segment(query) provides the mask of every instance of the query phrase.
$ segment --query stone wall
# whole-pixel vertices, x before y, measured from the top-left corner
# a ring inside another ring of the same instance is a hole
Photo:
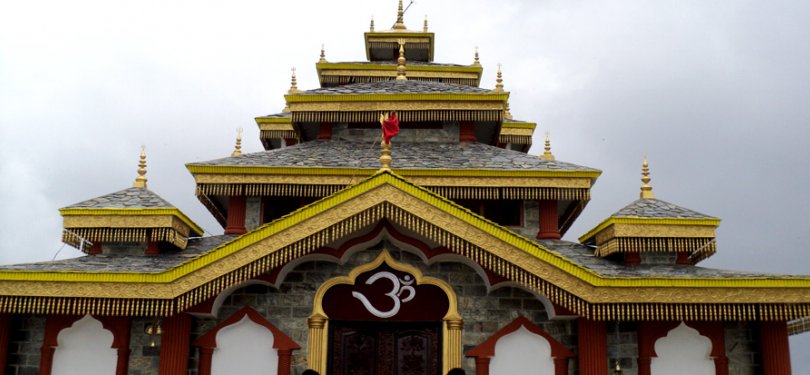
[[[729,361],[729,374],[740,375],[752,375],[761,373],[761,358],[759,352],[758,338],[756,334],[756,324],[741,322],[727,322],[725,329],[725,345],[726,355]]]
[[[44,335],[45,319],[43,316],[13,316],[11,323],[11,332],[8,349],[6,368],[6,375],[39,375],[40,354]]]

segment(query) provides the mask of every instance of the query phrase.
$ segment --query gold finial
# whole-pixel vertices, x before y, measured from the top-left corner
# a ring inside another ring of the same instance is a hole
[[[510,120],[512,119],[512,115],[510,111],[510,106],[509,102],[506,102],[505,108],[504,111],[504,116],[503,114],[504,119],[508,119]]]
[[[297,86],[297,81],[295,71],[296,73],[296,69],[294,67],[290,70],[292,71],[291,82],[291,86],[289,90],[288,89],[288,94],[295,94],[299,92],[301,92],[300,91]]]
[[[405,43],[404,39],[399,39],[399,56],[397,60],[398,64],[397,69],[397,75],[396,80],[407,80],[406,73],[406,63],[405,52],[404,47]]]
[[[642,180],[641,178],[642,183],[640,195],[640,198],[645,199],[653,199],[654,195],[652,190],[652,186],[648,183],[650,182],[648,161],[645,156],[642,168]]]
[[[480,66],[479,53],[478,48],[476,45],[475,50],[474,62],[473,65],[476,66]]]
[[[428,24],[427,15],[425,15],[423,28],[423,32],[428,32]]]
[[[406,30],[406,25],[405,27],[404,22],[403,17],[404,19],[403,1],[399,0],[398,4],[397,19],[397,20],[392,29],[397,30]]]
[[[146,166],[146,160],[145,147],[143,144],[141,147],[142,149],[140,154],[139,167],[137,171],[138,175],[133,183],[133,187],[142,188],[147,188],[147,179],[145,176],[147,171]]]
[[[622,368],[621,368],[619,360],[616,360],[615,365],[615,367],[613,373],[615,375],[622,375]]]
[[[496,81],[496,85],[494,91],[497,92],[503,92],[503,81],[502,77],[501,64],[498,64],[497,76]]]
[[[379,159],[381,166],[381,170],[390,170],[390,166],[392,161],[391,152],[391,147],[390,143],[386,143],[385,138],[383,138],[380,145],[381,149],[381,155]],[[389,119],[388,114],[381,113],[379,119],[381,127],[384,127],[384,122]]]
[[[551,133],[547,131],[545,137],[545,151],[540,157],[541,160],[553,161],[555,158],[551,151],[550,134]]]
[[[319,62],[322,62],[320,63],[326,62],[325,55],[325,53],[324,44],[321,45],[320,57]]]
[[[370,27],[369,31],[371,32],[374,32],[375,31],[374,28],[374,18],[372,14],[370,23]]]
[[[237,134],[235,148],[231,155],[232,156],[242,156],[241,147],[242,134],[243,130],[242,128],[238,128],[237,130]]]

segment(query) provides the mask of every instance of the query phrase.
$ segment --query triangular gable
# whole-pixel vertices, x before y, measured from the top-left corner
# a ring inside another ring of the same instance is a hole
[[[225,289],[285,264],[337,239],[349,236],[359,229],[384,219],[410,229],[495,273],[539,294],[547,296],[552,302],[578,314],[596,319],[637,316],[644,319],[726,316],[746,320],[768,316],[790,318],[810,315],[810,280],[803,278],[691,279],[643,278],[610,278],[602,276],[540,245],[406,180],[389,171],[380,171],[372,177],[237,238],[203,255],[166,272],[154,274],[122,273],[73,273],[0,271],[0,309],[10,312],[87,311],[114,314],[145,315],[155,314],[170,315],[210,298]],[[740,303],[771,304],[762,310]],[[65,289],[63,282],[71,282],[74,287]],[[784,308],[778,306],[785,303],[795,304]]]

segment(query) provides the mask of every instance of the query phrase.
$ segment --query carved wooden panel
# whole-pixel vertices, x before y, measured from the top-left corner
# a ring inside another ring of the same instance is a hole
[[[347,322],[333,321],[330,336],[329,375],[440,375],[441,344],[440,323],[391,323]]]

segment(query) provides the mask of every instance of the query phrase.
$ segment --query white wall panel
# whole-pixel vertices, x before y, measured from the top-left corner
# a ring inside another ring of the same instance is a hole
[[[265,327],[254,322],[246,315],[240,321],[232,325],[225,327],[218,332],[216,339],[217,347],[214,351],[212,359],[212,375],[255,374],[264,374],[271,375],[277,373],[278,365],[278,352],[273,348],[274,338],[272,332]]]
[[[714,362],[710,357],[712,346],[711,339],[700,335],[698,331],[682,323],[665,336],[656,341],[655,346],[657,357],[652,358],[651,367],[651,375],[711,375],[715,374],[715,367]]]
[[[114,375],[116,371],[117,357],[117,351],[111,347],[114,338],[112,332],[103,328],[102,323],[87,314],[71,326],[62,330],[57,337],[58,345],[54,353],[52,375]]]
[[[554,375],[554,364],[551,355],[551,347],[548,341],[543,337],[532,333],[522,326],[517,330],[499,339],[495,347],[495,354],[490,363],[490,375],[536,374]]]

